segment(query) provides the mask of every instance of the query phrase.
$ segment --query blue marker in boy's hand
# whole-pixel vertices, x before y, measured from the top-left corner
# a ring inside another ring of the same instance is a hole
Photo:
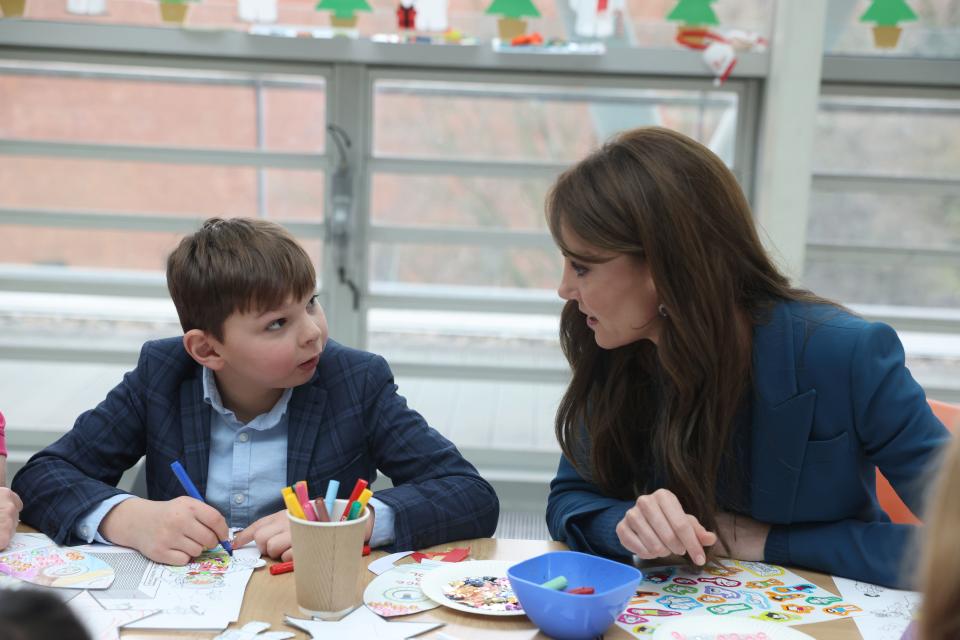
[[[202,502],[205,502],[185,470],[178,460],[174,460],[170,466],[174,473],[189,496]],[[232,557],[233,553],[232,547],[228,540],[221,540],[220,544],[227,553]]]

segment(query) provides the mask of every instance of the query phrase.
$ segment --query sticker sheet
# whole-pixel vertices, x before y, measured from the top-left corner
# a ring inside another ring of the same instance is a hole
[[[617,624],[636,638],[648,637],[663,623],[678,616],[702,615],[747,617],[787,625],[807,624],[858,615],[864,611],[861,607],[821,588],[782,567],[763,563],[723,559],[722,563],[700,571],[692,571],[685,567],[658,567],[641,569],[644,577],[625,609],[617,618]]]
[[[868,583],[837,577],[833,578],[844,600],[854,603],[864,609],[864,614],[856,617],[855,621],[862,636],[874,640],[899,640],[918,610],[923,596],[919,592],[892,589]]]
[[[58,546],[47,536],[40,534],[16,534],[9,546],[0,556],[0,573],[32,584],[49,587],[83,589],[107,589],[114,580],[114,570],[101,560],[75,548]]]

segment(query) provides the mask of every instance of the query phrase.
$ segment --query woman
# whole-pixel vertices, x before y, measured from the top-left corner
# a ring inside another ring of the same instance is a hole
[[[567,301],[561,319],[561,344],[574,374],[557,413],[556,431],[564,454],[548,500],[547,520],[552,536],[574,548],[608,556],[650,559],[683,553],[699,565],[718,552],[742,559],[796,565],[881,584],[895,585],[910,527],[891,524],[873,495],[875,467],[879,466],[911,509],[919,508],[920,488],[915,481],[947,434],[926,404],[923,392],[904,366],[902,346],[890,326],[865,321],[833,303],[791,286],[763,250],[744,195],[726,165],[703,145],[667,129],[647,128],[625,132],[559,177],[547,199],[548,227],[565,257],[559,295]]]

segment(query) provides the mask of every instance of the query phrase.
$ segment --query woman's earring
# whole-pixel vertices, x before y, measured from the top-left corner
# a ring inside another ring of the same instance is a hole
[[[667,309],[663,303],[659,304],[657,310],[659,315],[663,318],[668,318],[669,316]]]

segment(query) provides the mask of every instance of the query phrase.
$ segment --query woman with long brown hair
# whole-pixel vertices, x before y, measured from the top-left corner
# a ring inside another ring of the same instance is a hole
[[[905,368],[901,343],[890,326],[867,322],[835,304],[790,285],[762,248],[746,199],[728,167],[707,148],[680,134],[660,127],[625,132],[558,177],[546,204],[549,228],[565,259],[559,295],[567,301],[561,318],[560,343],[572,369],[572,379],[558,410],[555,429],[564,454],[548,500],[547,520],[553,537],[574,548],[613,557],[652,559],[677,554],[699,565],[718,553],[742,559],[797,565],[882,584],[898,584],[901,557],[911,529],[891,523],[875,500],[874,471],[879,466],[908,505],[916,510],[922,494],[916,480],[948,433],[929,410],[922,390]]]

